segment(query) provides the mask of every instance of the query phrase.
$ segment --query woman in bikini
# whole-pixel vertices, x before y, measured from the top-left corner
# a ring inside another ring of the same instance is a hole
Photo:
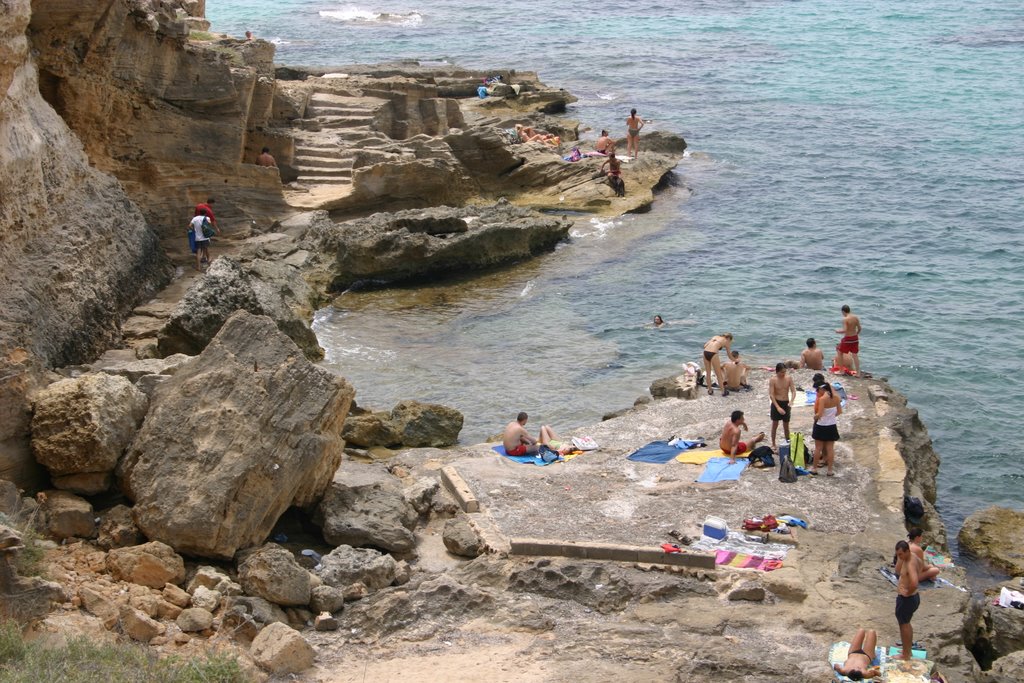
[[[645,124],[642,118],[637,115],[637,111],[635,108],[631,110],[630,116],[626,119],[627,127],[627,155],[632,154],[633,158],[637,158],[639,149],[639,137],[640,131]]]
[[[810,472],[816,475],[818,467],[827,466],[827,476],[833,476],[834,452],[834,443],[840,439],[837,427],[837,417],[842,414],[841,400],[828,382],[822,381],[820,385],[816,385],[817,393],[814,409],[815,422],[812,431],[812,437],[815,442],[815,453],[814,462]]]
[[[724,348],[729,357],[733,336],[730,332],[710,338],[703,348],[703,353],[705,373],[705,381],[707,385],[709,395],[713,395],[712,376],[712,369],[717,378],[719,386],[723,389],[723,396],[728,396],[729,392],[724,379],[724,374],[719,355],[719,351]]]
[[[877,640],[877,634],[875,630],[867,630],[859,628],[851,644],[847,658],[843,665],[835,664],[833,668],[838,673],[854,681],[858,681],[876,677],[880,675],[880,668],[871,664],[876,650]]]

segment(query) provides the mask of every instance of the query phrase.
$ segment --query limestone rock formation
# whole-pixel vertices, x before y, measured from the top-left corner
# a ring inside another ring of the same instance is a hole
[[[96,536],[97,529],[93,507],[87,500],[66,491],[50,490],[41,493],[42,501],[40,508],[44,522],[44,527],[49,536],[57,540],[72,538],[92,538]]]
[[[369,448],[380,446],[390,448],[449,447],[456,443],[464,421],[462,413],[453,408],[438,404],[430,404],[412,400],[397,403],[390,413],[378,411],[353,411],[345,421],[343,435],[348,445],[360,448]]]
[[[90,374],[81,377],[55,382],[37,394],[32,422],[32,447],[35,458],[49,470],[57,487],[88,495],[105,491],[110,482],[110,476],[145,414],[148,402],[145,396],[123,377],[104,374]],[[83,474],[105,475],[89,481],[80,477],[68,477]]]
[[[42,385],[40,374],[45,368],[85,362],[119,338],[118,323],[137,301],[165,281],[171,274],[154,233],[116,179],[94,168],[64,121],[41,96],[36,66],[26,35],[32,9],[29,0],[7,0],[0,15],[0,183],[0,237],[5,245],[0,261],[0,281],[4,281],[4,293],[0,300],[0,437],[0,476],[9,476],[24,488],[36,489],[40,483],[28,447],[28,393]],[[97,258],[97,245],[103,245],[102,256]],[[73,13],[82,8],[68,5]]]
[[[100,516],[100,522],[97,541],[97,545],[107,550],[138,545],[145,541],[135,524],[130,508],[123,505],[117,505],[103,512]]]
[[[197,632],[204,631],[212,626],[213,620],[213,616],[208,610],[197,607],[192,607],[183,610],[175,620],[178,627],[184,632]]]
[[[313,588],[311,592],[310,608],[317,613],[324,612],[332,613],[341,611],[344,607],[344,593],[342,589],[327,585],[320,585]]]
[[[165,355],[180,353],[197,355],[218,332],[226,320],[237,310],[245,310],[256,315],[267,315],[273,319],[281,331],[287,335],[314,361],[323,357],[323,351],[309,326],[292,307],[297,303],[286,293],[307,289],[296,268],[285,263],[279,264],[262,263],[259,272],[251,272],[252,265],[227,257],[216,258],[206,273],[193,284],[182,299],[159,334],[159,351]]]
[[[20,534],[8,526],[0,525],[0,619],[10,619],[22,624],[31,624],[45,617],[53,601],[63,601],[67,599],[64,589],[58,584],[35,577],[20,577],[16,569],[16,556],[25,549]]]
[[[185,580],[185,568],[183,559],[169,546],[158,541],[152,541],[142,545],[115,549],[108,553],[106,562],[108,571],[115,579],[153,588],[162,588],[169,583],[177,585]]]
[[[311,574],[296,562],[291,552],[273,543],[269,543],[249,555],[239,567],[239,581],[247,594],[257,596],[282,606],[304,606],[310,604],[311,592]]]
[[[78,136],[96,167],[117,176],[164,237],[184,238],[183,220],[192,204],[217,194],[217,219],[222,226],[248,222],[249,212],[264,218],[284,211],[278,171],[254,165],[255,156],[264,144],[279,145],[260,131],[270,114],[274,88],[273,69],[274,45],[262,40],[189,40],[190,23],[177,2],[162,0],[129,0],[113,3],[67,3],[54,0],[35,0],[29,36],[39,55],[43,95]]]
[[[313,250],[320,252],[323,282],[333,291],[341,291],[361,281],[376,284],[420,280],[512,263],[551,249],[567,235],[572,222],[563,217],[545,216],[501,202],[489,207],[439,208],[374,215],[338,224],[316,220],[306,234],[306,239]]]
[[[313,665],[315,658],[315,652],[312,646],[296,631],[285,624],[273,623],[264,628],[252,642],[250,653],[259,666],[275,675],[284,675],[302,672]]]
[[[987,560],[997,567],[1013,576],[1024,576],[1024,513],[996,506],[991,507],[972,513],[965,521],[958,535],[961,549]]]
[[[262,543],[282,513],[290,506],[310,507],[319,500],[339,464],[343,447],[340,431],[354,392],[345,380],[309,363],[293,342],[281,333],[271,319],[239,311],[233,315],[197,359],[158,387],[147,418],[119,468],[120,481],[135,504],[133,509],[139,526],[148,538],[164,541],[182,553],[229,560],[237,550]]]
[[[121,605],[119,612],[120,621],[123,632],[132,639],[146,644],[153,638],[161,634],[166,630],[164,626],[139,610],[127,605]]]
[[[342,544],[321,559],[322,568],[318,573],[325,585],[337,588],[344,588],[358,583],[373,591],[379,590],[394,583],[397,571],[397,562],[390,556],[371,549],[358,549]]]
[[[482,541],[465,515],[459,515],[446,521],[443,531],[443,542],[448,551],[458,556],[473,558],[483,553],[484,549]]]
[[[415,538],[412,532],[418,518],[417,513],[404,497],[400,481],[384,469],[371,466],[347,468],[338,471],[316,510],[314,521],[321,526],[325,540],[333,545],[371,546],[393,552],[406,552],[415,548]]]
[[[116,359],[108,359],[106,355],[91,365],[93,371],[125,377],[135,385],[144,377],[150,375],[165,376],[172,375],[181,367],[192,360],[191,356],[183,354],[174,354],[164,358],[150,358],[128,361]]]

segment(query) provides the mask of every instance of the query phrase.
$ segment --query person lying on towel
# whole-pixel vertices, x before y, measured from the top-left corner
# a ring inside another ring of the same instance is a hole
[[[836,672],[854,681],[858,681],[873,678],[880,675],[880,668],[872,665],[877,642],[877,635],[875,630],[866,630],[860,627],[852,641],[847,658],[843,665],[835,664],[833,667]]]
[[[557,451],[557,436],[549,426],[543,425],[540,430],[540,439],[534,439],[527,433],[525,426],[528,420],[528,414],[520,411],[516,420],[509,423],[505,428],[503,436],[503,444],[507,455],[512,456],[535,455],[539,450],[540,445],[546,445]]]

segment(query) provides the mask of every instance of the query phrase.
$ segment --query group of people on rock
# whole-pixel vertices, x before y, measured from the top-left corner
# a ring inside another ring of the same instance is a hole
[[[814,418],[812,437],[815,443],[815,450],[809,473],[818,475],[818,469],[824,467],[828,476],[834,476],[835,442],[839,440],[837,420],[842,413],[842,399],[831,383],[819,372],[814,375],[812,380],[815,391]],[[768,387],[770,400],[769,415],[771,422],[771,449],[777,453],[777,427],[782,423],[785,440],[790,438],[789,424],[796,395],[795,383],[788,373],[789,366],[823,370],[823,355],[812,338],[807,340],[807,349],[802,353],[799,361],[777,363]],[[705,381],[709,396],[714,394],[713,376],[717,378],[723,396],[728,396],[730,391],[748,389],[747,378],[750,368],[741,361],[739,353],[731,349],[733,338],[731,332],[712,337],[703,347]],[[736,457],[750,451],[766,438],[762,431],[749,442],[741,441],[742,431],[749,429],[742,411],[735,410],[721,432],[720,449],[729,455],[730,463],[735,462]],[[859,336],[862,324],[847,304],[841,307],[844,325],[835,332],[844,334],[837,348],[837,353],[850,355],[855,369],[847,372],[854,375],[859,374]],[[724,365],[719,357],[723,349],[729,359]],[[660,316],[656,316],[655,325],[660,326],[659,322]]]
[[[895,615],[900,635],[899,659],[908,660],[912,658],[914,645],[912,619],[921,604],[919,589],[921,581],[934,581],[940,575],[940,569],[927,561],[922,545],[923,529],[915,527],[908,532],[907,540],[899,540],[895,546],[894,569],[898,576]],[[881,673],[878,666],[874,664],[877,642],[877,630],[859,628],[853,637],[848,655],[844,663],[832,666],[836,672],[854,681],[878,677]]]

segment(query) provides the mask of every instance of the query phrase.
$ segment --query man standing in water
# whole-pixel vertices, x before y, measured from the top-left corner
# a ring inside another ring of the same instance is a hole
[[[639,139],[640,131],[645,124],[645,121],[637,115],[637,111],[635,108],[631,110],[630,116],[626,119],[627,127],[627,156],[631,154],[636,160],[639,150]]]
[[[845,353],[852,355],[854,376],[860,376],[859,359],[859,335],[861,331],[861,325],[858,317],[851,313],[851,308],[847,305],[843,305],[841,309],[843,317],[843,327],[835,331],[844,335],[837,347],[837,351],[840,356]]]
[[[895,614],[899,627],[902,644],[902,650],[900,657],[905,660],[910,660],[912,656],[913,630],[911,623],[911,619],[920,605],[920,596],[918,592],[918,560],[911,552],[908,542],[901,540],[896,545],[895,550],[898,561],[901,565],[896,603]]]
[[[775,375],[770,378],[768,389],[771,403],[770,407],[771,429],[771,450],[776,451],[776,438],[778,425],[781,420],[783,426],[785,439],[789,441],[790,435],[789,425],[791,414],[791,403],[796,397],[796,391],[793,379],[787,374],[785,363],[777,363]]]

